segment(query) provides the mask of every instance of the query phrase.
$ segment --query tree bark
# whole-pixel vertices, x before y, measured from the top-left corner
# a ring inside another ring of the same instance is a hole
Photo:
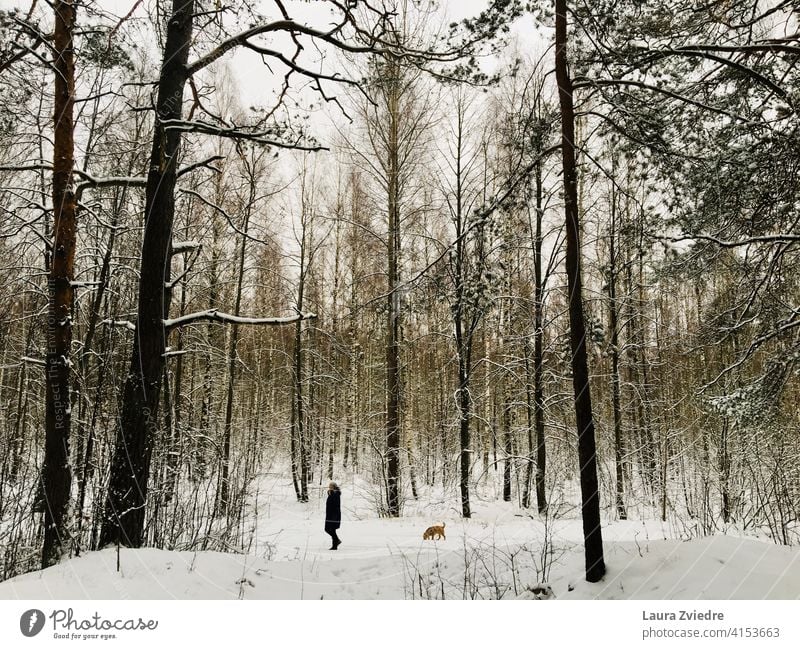
[[[536,479],[537,508],[539,513],[545,513],[547,505],[545,486],[546,454],[544,415],[543,354],[544,332],[544,281],[542,263],[542,254],[543,234],[542,230],[543,210],[543,192],[542,169],[541,163],[537,163],[535,172],[536,192],[536,222],[534,246],[534,264],[535,284],[534,307],[534,389],[536,452]]]
[[[400,250],[399,177],[399,148],[398,121],[402,118],[399,114],[399,88],[396,87],[400,73],[398,61],[391,59],[386,72],[392,85],[388,93],[389,136],[387,149],[388,237],[388,278],[386,362],[387,391],[386,447],[387,463],[387,512],[390,517],[400,516],[400,445],[400,322],[399,259]]]
[[[619,332],[617,294],[616,295],[618,266],[616,242],[617,238],[616,199],[616,192],[612,189],[610,234],[609,241],[609,261],[608,282],[610,339],[612,370],[612,395],[614,430],[615,475],[616,473],[615,502],[618,516],[620,520],[627,520],[627,514],[625,504],[624,481],[624,462],[625,452],[622,425],[622,417],[620,387],[619,352]]]
[[[463,205],[463,170],[462,163],[464,128],[464,109],[463,100],[459,98],[456,108],[457,113],[456,146],[455,151],[456,161],[455,176],[456,184],[454,200],[454,212],[456,241],[455,256],[453,263],[453,278],[455,286],[455,299],[452,309],[456,348],[458,360],[459,450],[460,475],[459,480],[462,516],[467,519],[471,517],[469,486],[471,459],[471,433],[470,426],[472,415],[471,377],[472,371],[472,352],[474,332],[477,324],[479,304],[473,304],[473,313],[469,313],[467,290],[468,277],[467,266],[469,252],[465,235],[467,226]]]
[[[292,437],[294,441],[293,472],[296,482],[296,491],[299,502],[308,502],[308,465],[306,435],[306,411],[303,394],[303,367],[304,363],[302,343],[303,325],[302,320],[298,320],[295,326],[293,352],[293,381],[294,415],[292,419]],[[306,214],[302,215],[297,303],[296,310],[301,313],[304,306],[307,264]],[[302,210],[306,209],[304,200]]]
[[[218,516],[227,514],[230,495],[230,467],[232,424],[236,377],[236,363],[239,327],[238,323],[232,323],[228,351],[228,377],[225,416],[223,434],[223,447],[218,502]],[[251,177],[250,182],[248,200],[241,229],[242,238],[238,253],[237,282],[234,309],[234,316],[240,316],[249,224],[253,204],[256,198],[256,179]]]
[[[503,390],[503,404],[502,419],[504,460],[503,465],[503,500],[507,502],[511,502],[512,494],[513,443],[512,438],[512,402],[509,382],[509,378],[505,377],[503,381],[504,385]]]
[[[155,130],[146,190],[144,235],[142,250],[135,338],[129,368],[122,395],[122,409],[104,511],[100,547],[115,543],[138,548],[143,544],[149,472],[154,438],[159,426],[157,417],[163,371],[166,334],[163,322],[168,312],[171,292],[164,284],[170,280],[171,240],[175,205],[174,196],[180,140],[179,131],[165,129],[164,121],[181,119],[183,94],[187,78],[186,65],[191,44],[195,0],[173,0],[172,14],[168,20],[164,56],[159,78]]]
[[[53,164],[52,193],[54,216],[52,261],[48,281],[49,307],[47,333],[46,377],[45,454],[42,470],[42,486],[45,503],[44,539],[42,551],[42,567],[56,564],[66,551],[69,534],[67,530],[71,476],[69,461],[69,440],[71,421],[70,396],[70,351],[72,339],[71,319],[74,291],[72,286],[76,240],[76,205],[72,177],[74,162],[74,125],[73,118],[75,73],[73,43],[76,14],[73,0],[57,0],[54,5],[54,28],[55,72]]]
[[[566,269],[568,280],[570,336],[572,356],[572,372],[578,442],[578,455],[581,487],[586,579],[590,582],[598,582],[605,573],[600,515],[598,483],[596,464],[596,447],[589,379],[582,297],[582,283],[580,259],[580,228],[578,207],[574,104],[572,83],[567,60],[567,0],[555,0],[555,68],[561,115],[562,147],[562,159],[565,205],[566,231]]]

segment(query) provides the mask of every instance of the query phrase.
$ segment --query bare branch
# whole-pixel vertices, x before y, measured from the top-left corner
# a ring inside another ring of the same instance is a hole
[[[222,127],[199,120],[188,121],[188,120],[163,120],[164,129],[173,131],[197,133],[240,140],[248,140],[261,144],[281,148],[308,151],[328,150],[322,146],[311,146],[301,144],[299,138],[293,142],[272,139],[274,132],[269,130],[249,132],[241,129],[241,127]]]

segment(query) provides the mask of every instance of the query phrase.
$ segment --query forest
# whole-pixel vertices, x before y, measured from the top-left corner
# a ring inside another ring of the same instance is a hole
[[[615,543],[641,557],[639,530],[678,544],[731,536],[774,546],[798,593],[800,529],[800,115],[800,5],[790,0],[569,0],[437,2],[430,0],[2,0],[0,15],[0,582],[101,552],[152,551],[254,555],[288,562],[308,535],[325,552],[321,510],[329,481],[342,485],[344,552],[384,546],[406,524],[415,549],[426,526],[444,522],[461,567],[433,575],[404,555],[403,598],[547,596],[560,562],[575,553],[580,581],[601,582],[620,564]],[[304,522],[309,531],[282,547],[280,515]],[[504,520],[514,532],[507,545],[485,535]],[[369,540],[347,547],[360,521]],[[492,569],[486,555],[502,556],[506,570]]]

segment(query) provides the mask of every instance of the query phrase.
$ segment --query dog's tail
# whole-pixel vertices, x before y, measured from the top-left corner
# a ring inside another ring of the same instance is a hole
[[[445,527],[445,523],[443,520],[442,526],[443,530]]]

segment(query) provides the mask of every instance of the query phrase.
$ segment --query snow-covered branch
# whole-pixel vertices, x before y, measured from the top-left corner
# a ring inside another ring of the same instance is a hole
[[[697,234],[666,238],[666,240],[674,243],[681,242],[686,242],[707,241],[724,248],[729,248],[744,247],[750,245],[759,243],[776,244],[800,241],[800,234],[783,233],[783,234],[762,235],[750,237],[734,241],[723,239],[709,235]]]
[[[144,187],[147,181],[146,177],[130,176],[118,176],[98,177],[81,170],[75,169],[73,173],[82,178],[82,182],[78,183],[76,190],[79,194],[84,189],[88,187],[94,188],[114,186],[125,186]]]
[[[136,331],[136,325],[130,321],[124,320],[106,319],[101,322],[105,325],[110,326],[122,327],[131,331]]]
[[[161,355],[165,358],[184,355],[190,352],[185,349],[181,350],[173,350],[167,347],[167,350]]]
[[[215,155],[187,166],[181,169],[177,173],[177,177],[179,178],[199,168],[204,167],[216,172],[216,173],[220,173],[221,170],[211,164],[214,162],[225,160],[225,156],[219,155]]]
[[[191,241],[174,242],[171,249],[173,255],[179,254],[185,252],[193,251],[202,247],[202,243],[198,241],[189,240]]]
[[[165,282],[165,288],[171,290],[188,275],[194,264],[199,257],[202,247],[202,243],[198,241],[187,241],[183,242],[177,242],[172,244],[172,256],[186,252],[193,252],[194,254],[184,263],[184,267],[181,273],[169,281]]]
[[[176,328],[199,322],[218,322],[231,324],[277,326],[295,323],[304,320],[316,319],[317,315],[313,313],[298,313],[292,316],[278,317],[246,317],[220,312],[216,308],[203,311],[191,313],[177,318],[164,320],[164,326],[168,332]]]
[[[76,188],[76,192],[79,196],[84,189],[115,186],[124,186],[145,187],[147,183],[147,176],[96,176],[86,171],[74,168],[73,173],[81,179]],[[179,178],[199,168],[204,167],[219,173],[219,168],[213,166],[213,162],[224,160],[225,156],[215,155],[191,164],[179,170],[176,175]],[[41,163],[20,165],[0,165],[0,171],[14,171],[18,172],[29,171],[52,171],[52,165]]]

